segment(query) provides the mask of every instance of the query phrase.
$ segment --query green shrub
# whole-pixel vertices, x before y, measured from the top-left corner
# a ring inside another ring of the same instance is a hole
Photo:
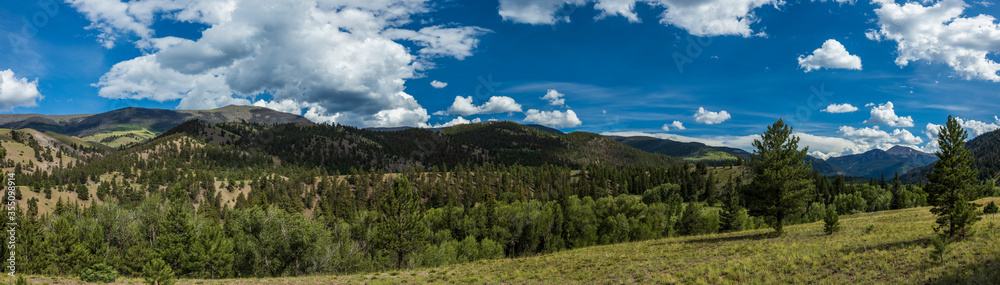
[[[824,218],[827,214],[826,206],[824,204],[817,202],[813,202],[810,206],[804,217],[805,222],[809,223],[813,222],[818,221]]]
[[[503,246],[487,238],[486,238],[481,241],[481,245],[480,252],[482,258],[487,259],[491,259],[504,258]]]
[[[875,230],[875,226],[874,225],[870,225],[866,227],[864,231],[865,234],[869,234],[873,232]]]
[[[861,195],[857,193],[852,194],[841,194],[836,196],[833,202],[836,206],[837,211],[840,215],[861,213],[865,211],[868,203]]]
[[[110,266],[102,263],[98,263],[85,270],[81,274],[81,280],[85,282],[98,283],[111,283],[115,281],[118,277],[118,272]]]
[[[996,203],[991,201],[984,209],[983,212],[985,214],[991,214],[998,213],[998,211],[1000,207],[997,206]]]

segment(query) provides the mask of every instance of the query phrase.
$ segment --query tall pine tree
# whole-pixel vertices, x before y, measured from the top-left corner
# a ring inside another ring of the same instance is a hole
[[[972,226],[979,218],[975,212],[975,205],[968,202],[972,197],[973,188],[970,182],[976,179],[977,171],[971,167],[974,161],[969,150],[965,149],[965,143],[968,137],[967,132],[963,129],[955,118],[949,116],[946,125],[940,127],[938,141],[940,150],[935,153],[939,159],[935,164],[933,170],[926,175],[929,182],[926,188],[928,199],[932,206],[931,212],[939,216],[935,230],[951,238],[964,238]]]
[[[751,156],[750,167],[753,179],[750,185],[744,188],[744,198],[750,214],[773,217],[775,222],[772,226],[779,235],[783,233],[783,226],[786,219],[804,210],[811,192],[814,185],[810,180],[811,164],[803,159],[807,156],[808,147],[798,151],[799,138],[792,135],[792,128],[780,119],[767,129],[760,139],[754,141],[753,145],[756,149]]]
[[[428,232],[423,222],[423,214],[420,208],[419,201],[416,193],[412,190],[408,181],[402,178],[398,178],[393,181],[392,188],[382,200],[379,206],[381,216],[377,228],[379,239],[380,247],[391,252],[396,256],[397,268],[402,268],[406,256],[421,249],[425,245]]]

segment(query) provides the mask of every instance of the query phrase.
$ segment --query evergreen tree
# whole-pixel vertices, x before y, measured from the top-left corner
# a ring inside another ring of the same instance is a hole
[[[900,179],[898,173],[896,173],[892,181],[891,192],[893,196],[891,209],[900,209],[905,208],[905,200],[902,194],[903,187]]]
[[[192,235],[194,234],[194,226],[192,222],[193,218],[191,214],[190,205],[180,202],[187,198],[181,198],[181,200],[172,200],[168,211],[164,219],[160,221],[157,226],[159,235],[155,238],[155,248],[157,252],[157,257],[168,262],[168,266],[176,268],[182,275],[187,263],[192,261],[188,255],[191,248]]]
[[[840,229],[839,217],[836,210],[835,206],[831,204],[827,208],[826,214],[824,218],[824,230],[826,234],[831,235],[836,232]]]
[[[983,213],[986,214],[994,214],[998,212],[998,207],[995,202],[991,201],[989,204],[984,207]]]
[[[751,156],[750,166],[753,178],[750,186],[745,188],[744,197],[748,208],[753,215],[768,216],[775,218],[773,227],[779,235],[783,233],[783,225],[788,218],[803,211],[808,201],[808,196],[815,186],[810,180],[811,164],[804,160],[807,154],[808,146],[800,151],[798,147],[799,138],[792,135],[792,128],[780,119],[767,129],[760,139],[755,139],[753,145],[756,149]]]
[[[171,285],[175,283],[175,280],[173,272],[170,266],[163,260],[158,258],[148,261],[143,269],[143,277],[148,284],[157,285]]]
[[[78,199],[86,201],[87,200],[89,200],[89,195],[90,195],[88,187],[86,187],[86,185],[81,184],[77,186],[76,190],[78,197]]]
[[[234,259],[233,247],[233,243],[232,239],[225,236],[221,227],[212,222],[201,227],[191,246],[191,254],[187,257],[188,261],[186,265],[189,271],[200,277],[215,278],[228,276],[231,270]]]
[[[964,238],[975,222],[980,219],[975,212],[976,205],[968,202],[971,198],[973,187],[969,184],[977,177],[977,171],[970,166],[974,161],[969,151],[964,147],[968,135],[955,118],[949,116],[945,126],[940,127],[938,141],[940,149],[936,154],[939,159],[935,164],[933,170],[927,174],[928,184],[925,189],[929,195],[928,199],[932,206],[931,212],[939,216],[935,230],[941,232],[949,238]]]
[[[738,231],[743,230],[743,222],[740,218],[740,212],[742,208],[739,204],[739,195],[734,191],[730,191],[726,200],[724,201],[722,210],[720,214],[720,222],[721,226],[720,231]]]
[[[427,237],[427,229],[422,220],[423,216],[416,193],[411,189],[408,180],[398,178],[393,181],[392,188],[382,200],[379,207],[381,216],[377,225],[380,247],[394,253],[396,258],[396,269],[402,268],[406,256],[422,248]]]
[[[701,224],[702,207],[699,203],[689,202],[686,206],[678,226],[678,233],[682,235],[693,235],[702,233]]]

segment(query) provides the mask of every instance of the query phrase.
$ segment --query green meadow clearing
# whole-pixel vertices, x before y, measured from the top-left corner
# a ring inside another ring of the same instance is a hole
[[[771,229],[662,239],[585,248],[523,258],[480,261],[443,267],[338,276],[312,276],[287,278],[203,280],[181,279],[178,284],[460,284],[759,284],[787,283],[798,284],[1000,284],[1000,214],[985,215],[975,226],[975,232],[970,238],[950,244],[943,263],[934,263],[930,259],[933,216],[926,207],[841,216],[841,231],[829,236],[824,234],[822,222],[789,226],[785,235],[777,238],[770,235]],[[79,284],[79,279],[36,277],[28,279],[31,284]],[[143,282],[138,279],[121,279],[117,284],[137,284]]]

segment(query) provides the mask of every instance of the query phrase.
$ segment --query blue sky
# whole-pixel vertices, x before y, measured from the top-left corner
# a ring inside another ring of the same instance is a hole
[[[933,152],[936,127],[950,115],[958,116],[974,136],[1000,127],[997,52],[1000,48],[999,6],[989,2],[950,0],[907,3],[902,1],[654,0],[522,0],[478,1],[383,0],[147,0],[122,2],[115,0],[35,0],[5,2],[0,8],[0,110],[9,113],[73,114],[102,112],[128,106],[174,109],[209,109],[231,104],[264,106],[303,115],[312,120],[362,126],[438,126],[495,119],[545,124],[569,131],[652,136],[744,148],[778,117],[790,121],[815,156],[826,157],[902,145]]]

